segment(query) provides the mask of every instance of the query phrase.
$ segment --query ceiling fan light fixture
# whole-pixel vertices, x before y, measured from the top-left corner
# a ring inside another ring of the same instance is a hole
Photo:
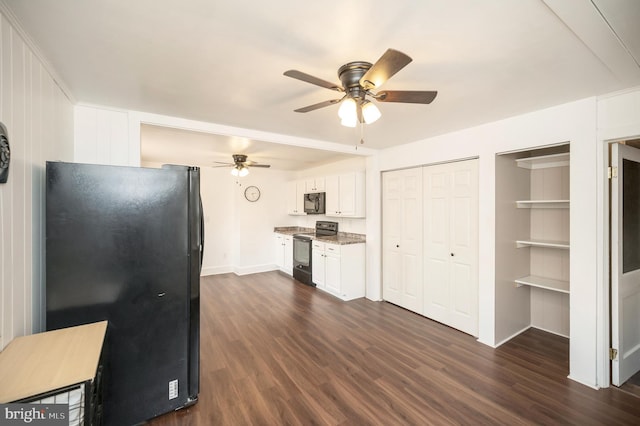
[[[357,110],[356,112],[357,107],[356,102],[353,98],[345,98],[342,102],[338,111],[338,116],[343,120],[349,120],[349,123],[352,119],[357,121]]]
[[[356,127],[357,123],[357,117],[355,116],[351,117],[349,117],[341,119],[341,123],[343,126],[350,127]]]
[[[249,173],[249,168],[244,165],[237,165],[233,167],[231,171],[231,175],[237,177],[243,177],[248,175]]]
[[[362,115],[364,120],[366,124],[370,124],[376,121],[381,117],[381,113],[375,104],[369,101],[365,100],[362,105]]]

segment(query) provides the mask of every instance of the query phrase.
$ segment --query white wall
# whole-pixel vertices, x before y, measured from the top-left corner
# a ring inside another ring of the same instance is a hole
[[[13,338],[42,330],[44,326],[43,312],[44,306],[44,217],[45,161],[52,160],[72,161],[73,157],[73,113],[72,104],[32,47],[23,38],[22,32],[8,12],[2,8],[0,18],[0,120],[7,126],[11,152],[11,162],[8,184],[0,184],[0,350],[6,346]]]
[[[202,275],[234,272],[240,275],[251,273],[275,270],[275,254],[273,250],[273,227],[286,223],[285,198],[286,192],[282,190],[290,174],[275,170],[252,169],[247,177],[235,178],[224,168],[201,168],[201,192],[205,217],[205,245]],[[244,196],[245,189],[252,185],[258,187],[261,193],[260,199],[256,202],[248,202]]]
[[[129,117],[126,112],[104,108],[76,105],[74,109],[74,122],[76,123],[74,131],[74,161],[83,163],[134,166],[140,165],[140,150],[139,145],[129,144]]]
[[[596,229],[596,99],[588,99],[552,108],[385,150],[378,155],[379,170],[383,171],[472,157],[479,157],[479,185],[480,189],[479,210],[479,250],[480,254],[479,281],[480,288],[479,341],[493,346],[500,341],[495,332],[495,153],[571,141],[571,273],[572,290],[570,298],[571,322],[570,359],[570,375],[573,379],[591,386],[596,385],[596,247],[597,236]],[[380,193],[379,179],[374,179],[378,186],[369,190]],[[379,251],[372,261],[380,265]],[[370,218],[375,211],[367,214]],[[379,281],[378,277],[370,283]]]

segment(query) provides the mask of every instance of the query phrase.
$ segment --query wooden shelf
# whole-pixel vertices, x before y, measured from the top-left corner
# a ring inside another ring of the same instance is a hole
[[[565,281],[541,277],[535,276],[530,276],[532,275],[517,279],[516,278],[515,283],[519,286],[523,285],[540,288],[552,291],[569,294],[570,285],[569,281]]]
[[[518,200],[516,202],[517,208],[536,208],[559,209],[567,209],[571,206],[569,200]]]
[[[529,239],[531,240],[516,240],[516,248],[531,247],[542,247],[547,248],[566,249],[570,248],[569,242],[565,241],[541,240],[535,240]]]
[[[529,169],[540,169],[545,168],[556,167],[569,166],[570,153],[565,153],[555,154],[540,156],[517,159],[515,160],[518,167]]]

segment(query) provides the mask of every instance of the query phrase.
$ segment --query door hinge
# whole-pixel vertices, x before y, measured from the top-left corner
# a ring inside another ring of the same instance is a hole
[[[618,176],[618,168],[616,167],[608,167],[608,178],[610,179],[619,177]]]
[[[609,351],[609,356],[612,361],[616,359],[617,358],[618,350],[613,348],[610,348]]]

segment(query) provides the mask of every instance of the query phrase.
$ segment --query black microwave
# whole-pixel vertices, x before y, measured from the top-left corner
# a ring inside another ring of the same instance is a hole
[[[308,214],[325,214],[325,192],[320,192],[318,193],[310,193],[304,194],[304,212]]]

